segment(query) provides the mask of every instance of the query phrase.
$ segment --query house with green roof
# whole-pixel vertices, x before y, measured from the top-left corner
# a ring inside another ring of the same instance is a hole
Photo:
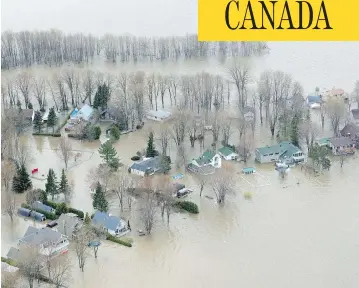
[[[187,167],[190,171],[204,175],[213,174],[215,168],[220,168],[221,166],[221,156],[213,151],[207,150],[197,159],[193,159],[191,162]]]
[[[255,149],[255,158],[257,162],[262,163],[267,163],[280,161],[288,164],[292,164],[300,162],[304,162],[306,158],[302,150],[288,141],[283,141],[276,145],[263,147]]]
[[[218,150],[218,154],[226,160],[236,160],[239,156],[234,150],[227,146],[224,146]]]

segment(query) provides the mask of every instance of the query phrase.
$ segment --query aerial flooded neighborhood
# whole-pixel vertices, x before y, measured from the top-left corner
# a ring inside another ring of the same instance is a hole
[[[359,286],[359,192],[357,179],[359,175],[359,44],[352,42],[200,42],[196,33],[196,14],[186,11],[195,4],[155,0],[141,8],[154,13],[142,13],[143,20],[153,24],[140,28],[128,14],[139,3],[119,4],[106,0],[102,8],[94,0],[81,4],[67,0],[58,4],[59,12],[45,1],[34,2],[5,0],[2,6],[1,69],[1,287],[241,287],[294,287],[353,288]],[[167,20],[164,10],[153,8],[154,4],[167,7],[169,14],[185,25],[164,24]]]

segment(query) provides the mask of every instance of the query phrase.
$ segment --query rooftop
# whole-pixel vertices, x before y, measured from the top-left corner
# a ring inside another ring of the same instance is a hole
[[[79,219],[76,214],[71,213],[67,213],[65,214],[61,214],[58,220],[57,221],[58,225],[57,228],[58,232],[59,232],[64,235],[69,237],[73,234],[75,229],[79,222]]]
[[[87,104],[85,104],[79,111],[77,115],[85,120],[88,121],[91,116],[93,112],[93,108]]]
[[[359,126],[354,123],[349,123],[345,125],[345,126],[340,132],[342,136],[353,135],[351,136],[359,135]]]
[[[120,217],[113,216],[104,212],[97,211],[94,216],[92,220],[93,224],[96,225],[102,225],[108,229],[114,231],[118,228],[122,226],[121,220]]]
[[[47,227],[41,228],[37,228],[30,226],[29,226],[23,238],[19,239],[20,243],[24,243],[34,245],[41,245],[50,242],[58,242],[62,237],[61,233],[58,232],[51,229]]]
[[[288,141],[283,141],[276,145],[263,147],[257,148],[260,154],[265,155],[272,154],[281,154],[283,157],[290,156],[295,153],[299,151],[300,151],[300,149]]]
[[[204,165],[211,163],[211,161],[216,154],[215,152],[208,150],[207,150],[198,158],[194,160],[201,166]]]
[[[346,137],[339,137],[335,138],[331,138],[330,140],[330,143],[335,147],[347,146],[353,144],[353,141],[350,139]]]
[[[136,162],[131,165],[131,169],[135,169],[136,170],[145,172],[151,169],[158,170],[161,162],[161,157],[159,156],[157,156],[152,158],[146,159],[140,162]]]
[[[218,150],[218,151],[225,156],[228,156],[234,153],[235,153],[232,149],[226,146],[223,147]]]
[[[322,101],[321,96],[308,96],[307,99],[308,103],[321,103]]]

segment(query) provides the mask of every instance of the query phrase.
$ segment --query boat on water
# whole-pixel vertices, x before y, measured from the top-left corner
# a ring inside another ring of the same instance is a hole
[[[183,188],[179,190],[178,190],[175,195],[175,197],[179,198],[183,198],[188,196],[189,194],[193,192],[193,190],[188,188]]]

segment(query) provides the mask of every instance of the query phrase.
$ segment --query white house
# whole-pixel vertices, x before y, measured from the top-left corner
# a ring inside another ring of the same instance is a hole
[[[236,153],[230,148],[226,146],[224,146],[218,150],[218,154],[224,158],[226,160],[235,160],[240,156]]]
[[[192,164],[198,167],[212,166],[212,167],[216,168],[220,168],[221,166],[221,159],[220,155],[215,153],[215,152],[207,150],[207,151],[204,152],[203,155],[196,159],[193,159],[191,163]]]
[[[171,112],[166,111],[162,110],[156,110],[158,111],[153,110],[149,110],[146,115],[147,118],[151,120],[162,122],[168,119],[172,115]]]

